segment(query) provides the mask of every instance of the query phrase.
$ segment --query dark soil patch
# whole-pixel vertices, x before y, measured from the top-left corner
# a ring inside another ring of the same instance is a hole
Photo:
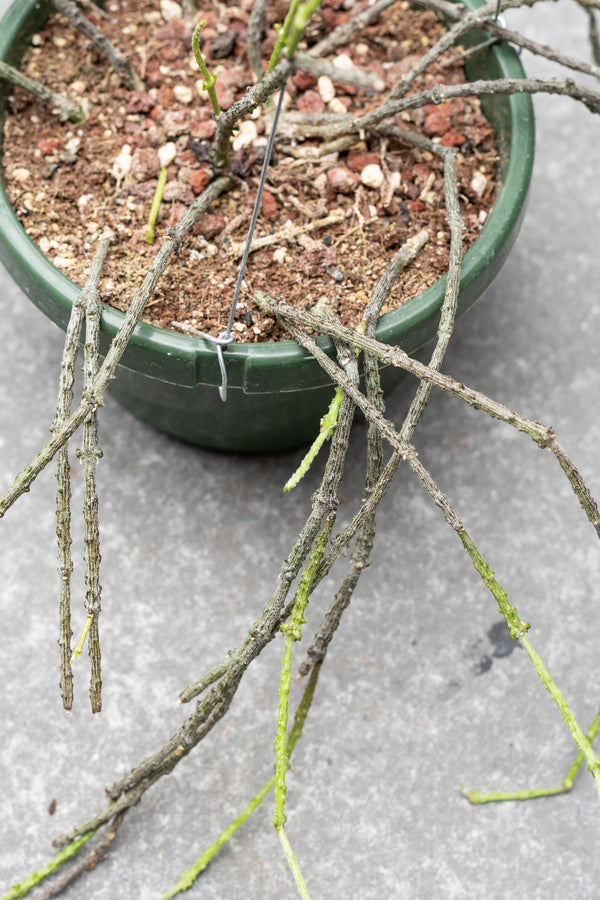
[[[27,233],[51,261],[79,285],[83,285],[99,234],[109,225],[118,237],[110,252],[101,284],[102,300],[124,310],[155,256],[168,226],[174,224],[213,177],[210,150],[215,124],[190,47],[192,27],[179,18],[164,21],[158,1],[108,0],[108,17],[96,22],[131,61],[145,83],[144,92],[129,93],[94,47],[57,14],[36,37],[23,60],[23,71],[85,104],[88,116],[82,125],[61,124],[54,113],[23,91],[15,88],[6,120],[3,165],[7,192]],[[320,142],[293,136],[284,114],[255,236],[277,235],[272,244],[251,254],[235,323],[236,341],[257,341],[281,338],[281,328],[252,305],[252,291],[259,288],[300,307],[327,304],[345,324],[356,324],[375,284],[401,243],[425,227],[430,241],[394,287],[386,310],[402,304],[443,275],[448,261],[449,229],[445,219],[442,161],[436,155],[417,150],[396,140],[368,134],[350,150],[315,159],[306,158]],[[236,187],[220,198],[198,224],[168,268],[143,318],[167,329],[174,320],[216,335],[225,327],[239,264],[239,246],[246,237],[266,142],[264,109],[258,118],[245,120],[230,161]],[[407,2],[399,2],[334,56],[346,55],[356,67],[379,77],[378,90],[364,91],[299,73],[288,83],[286,104],[288,111],[362,113],[377,105],[444,30],[432,12],[412,10]],[[493,202],[496,150],[491,129],[474,98],[463,98],[399,115],[396,124],[457,148],[465,249],[477,238]],[[222,108],[228,107],[252,80],[246,54],[247,21],[253,0],[240,0],[235,5],[214,3],[205,17],[204,52],[210,71],[220,73],[217,85]],[[347,12],[340,0],[326,0],[307,34],[308,47],[364,7],[360,0]],[[159,171],[159,149],[168,143],[175,145],[153,245],[146,242],[146,226]],[[415,89],[466,80],[453,49],[415,83]],[[283,19],[278,3],[270,4],[263,56],[267,59],[274,40],[273,23]],[[301,230],[295,238],[284,236],[289,227]],[[372,184],[366,176],[365,166],[371,166]]]

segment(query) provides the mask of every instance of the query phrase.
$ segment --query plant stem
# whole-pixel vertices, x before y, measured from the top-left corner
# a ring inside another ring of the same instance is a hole
[[[146,237],[148,244],[153,244],[155,237],[154,228],[159,211],[167,178],[167,168],[163,165],[160,170],[159,176],[150,211],[146,233]]]
[[[64,444],[57,453],[57,479],[58,485],[56,506],[58,551],[58,570],[60,578],[59,616],[60,684],[63,707],[71,711],[73,702],[73,687],[71,643],[71,577],[73,566],[70,549],[72,541],[71,534],[71,481],[68,445]],[[66,333],[62,360],[56,414],[50,430],[54,432],[62,426],[70,414],[73,397],[74,374],[82,323],[90,299],[97,296],[97,288],[101,272],[113,234],[108,232],[99,242],[86,284],[73,303]]]
[[[79,638],[74,648],[70,661],[71,665],[81,654],[87,638],[93,618],[93,615],[88,615],[85,622]]]
[[[265,20],[265,12],[267,5],[267,0],[255,0],[252,6],[248,22],[248,42],[247,47],[249,63],[256,81],[263,79],[262,56],[261,44]]]
[[[208,847],[193,866],[181,874],[176,885],[159,899],[165,900],[191,887],[195,880],[250,816],[260,805],[275,784],[275,776],[273,776],[252,799],[242,813],[224,829],[214,843]],[[317,663],[313,669],[295,714],[293,726],[289,733],[287,744],[287,758],[289,764],[296,742],[300,738],[306,718],[312,702],[320,670],[321,663]]]
[[[354,402],[344,395],[337,427],[332,439],[330,452],[321,484],[312,499],[312,509],[289,555],[284,559],[277,587],[260,616],[251,627],[241,648],[231,653],[231,659],[226,672],[172,737],[157,751],[105,790],[111,801],[102,811],[56,839],[55,844],[61,846],[80,834],[106,822],[117,813],[137,803],[148,788],[175,767],[212,729],[228,710],[243,674],[251,663],[278,632],[286,596],[326,519],[336,511],[339,502],[337,492],[343,473],[354,409]],[[355,356],[351,354],[353,362],[350,371],[349,383],[359,382]]]
[[[555,787],[535,789],[526,789],[519,791],[482,793],[478,791],[463,791],[466,798],[474,805],[479,805],[492,802],[496,802],[526,800],[566,793],[571,790],[576,776],[584,760],[584,753],[580,750],[561,785]],[[600,709],[585,736],[590,745],[600,728]]]
[[[167,237],[156,256],[141,286],[132,299],[119,330],[113,339],[103,363],[94,379],[90,396],[83,398],[81,404],[57,430],[53,437],[15,479],[10,487],[0,499],[0,519],[19,497],[29,490],[33,482],[58,451],[68,440],[82,423],[93,408],[102,405],[104,393],[114,377],[119,362],[154,290],[164,271],[171,256],[196,221],[212,204],[219,195],[231,187],[232,181],[226,176],[215,180],[192,204],[175,227],[168,232]]]
[[[82,122],[85,117],[82,108],[69,97],[58,95],[44,85],[26,76],[2,60],[0,60],[0,77],[22,88],[38,97],[59,111],[59,120],[63,122],[68,120],[76,124]]]
[[[101,608],[101,589],[99,575],[101,558],[100,549],[98,511],[98,499],[96,483],[96,469],[102,453],[98,445],[98,424],[97,407],[93,406],[83,424],[82,448],[76,453],[84,465],[85,581],[86,590],[85,605],[89,622],[88,648],[91,668],[90,693],[92,712],[97,715],[101,709],[101,657],[98,630],[98,619]],[[83,396],[89,395],[93,399],[93,384],[98,371],[101,305],[96,282],[86,296],[86,333],[84,351],[84,373]]]
[[[205,24],[204,19],[198,22],[194,31],[192,39],[192,48],[195,58],[204,80],[202,88],[207,91],[210,99],[214,115],[218,117],[221,112],[215,89],[215,85],[217,78],[214,74],[210,74],[203,57],[199,44],[199,39],[200,33]]]
[[[311,900],[299,866],[283,827],[278,830],[279,838],[285,853],[296,883],[297,888],[302,900]]]
[[[61,850],[44,866],[32,874],[21,883],[13,885],[7,893],[0,900],[14,900],[25,897],[29,891],[35,887],[55,871],[65,862],[77,853],[85,843],[87,843],[93,836],[97,829],[95,829],[83,834],[74,840]]]
[[[336,390],[327,412],[320,420],[320,429],[318,434],[296,470],[288,480],[284,486],[283,491],[291,491],[300,481],[309,470],[312,463],[316,457],[322,445],[331,438],[336,426],[343,395],[342,389],[338,387]]]
[[[280,61],[283,49],[288,40],[291,26],[302,0],[292,0],[282,27],[276,26],[277,34],[277,38],[270,58],[267,67],[267,74],[271,72]],[[287,59],[291,59],[290,55]]]
[[[70,21],[72,25],[92,42],[106,57],[115,71],[125,78],[127,86],[130,90],[143,90],[143,84],[133,69],[128,59],[122,55],[112,43],[82,12],[73,0],[51,0],[54,7]]]

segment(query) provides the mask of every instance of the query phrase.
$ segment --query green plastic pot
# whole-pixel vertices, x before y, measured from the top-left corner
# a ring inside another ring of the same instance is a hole
[[[138,324],[110,391],[133,414],[162,431],[201,446],[241,452],[284,450],[312,441],[332,396],[332,385],[312,357],[291,341],[255,344],[232,344],[225,352],[228,380],[227,402],[223,403],[218,394],[221,377],[214,346],[204,340],[142,324]],[[491,283],[509,253],[521,223],[532,169],[534,149],[534,119],[530,96],[522,94],[509,97],[487,97],[481,105],[494,128],[500,151],[500,190],[488,222],[464,258],[459,301],[459,313],[466,311]],[[0,189],[0,260],[28,297],[61,328],[65,329],[78,288],[45,258],[25,233],[12,210],[4,191]],[[444,277],[403,306],[382,316],[377,329],[377,338],[411,352],[431,339],[436,333],[445,287]],[[49,4],[39,4],[38,0],[16,0],[0,23],[0,58],[17,65],[32,34],[41,28],[49,12]],[[474,54],[467,64],[468,78],[524,77],[519,58],[507,44],[500,44]],[[120,326],[124,314],[104,304],[102,316],[102,353]],[[384,390],[389,390],[402,375],[390,366],[382,371]],[[478,43],[487,35],[473,30],[462,43]],[[319,338],[319,345],[333,357],[334,349],[329,338]],[[11,87],[0,81],[2,110]],[[466,5],[473,8],[481,4],[479,0],[467,0]]]

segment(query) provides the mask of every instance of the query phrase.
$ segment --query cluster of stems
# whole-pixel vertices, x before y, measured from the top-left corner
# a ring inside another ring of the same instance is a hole
[[[304,525],[283,563],[273,593],[237,648],[180,694],[182,704],[200,697],[194,710],[161,748],[108,788],[108,805],[55,841],[60,850],[50,863],[4,895],[3,900],[21,897],[77,854],[78,861],[49,887],[45,896],[51,897],[106,854],[128,810],[205,738],[228,711],[245,671],[273,639],[283,641],[278,715],[275,730],[275,773],[246,807],[160,900],[187,890],[202,871],[274,788],[274,823],[302,898],[310,896],[285,829],[286,776],[295,744],[300,736],[327,651],[362,573],[368,568],[375,536],[376,510],[399,467],[405,462],[456,535],[507,624],[511,637],[521,642],[535,670],[562,715],[579,752],[563,783],[558,787],[490,794],[467,792],[471,803],[532,798],[567,791],[584,760],[600,793],[600,762],[590,744],[600,725],[600,711],[585,734],[527,635],[529,626],[509,599],[467,530],[463,520],[418,457],[412,440],[433,388],[449,392],[471,406],[529,436],[540,447],[552,451],[586,515],[600,538],[600,512],[582,477],[549,428],[518,413],[441,372],[456,315],[462,260],[462,227],[454,150],[400,130],[392,120],[402,110],[467,94],[533,92],[560,93],[583,103],[593,112],[600,113],[600,93],[567,80],[518,79],[448,85],[411,93],[416,77],[472,27],[478,27],[578,71],[599,74],[593,67],[510,32],[493,19],[496,2],[468,14],[442,0],[422,0],[423,5],[444,12],[454,24],[379,106],[362,116],[298,117],[299,134],[320,136],[323,153],[354,144],[363,133],[385,134],[439,155],[443,159],[446,214],[451,236],[447,282],[436,342],[428,364],[414,360],[401,350],[378,342],[375,331],[380,312],[401,272],[427,243],[427,231],[416,235],[399,250],[379,280],[357,328],[346,328],[333,316],[297,310],[264,294],[256,294],[256,304],[277,318],[293,338],[316,358],[335,386],[335,395],[313,446],[285,487],[290,490],[306,472],[322,446],[330,441],[323,477]],[[59,639],[62,698],[66,709],[73,705],[73,663],[87,641],[90,653],[92,710],[99,711],[101,682],[98,625],[100,609],[98,503],[95,474],[98,458],[97,411],[127,344],[170,259],[196,221],[233,182],[224,176],[215,179],[168,234],[132,302],[102,364],[97,357],[100,308],[97,285],[111,237],[101,239],[87,285],[75,302],[66,337],[57,407],[50,440],[0,499],[1,518],[55,456],[57,460],[57,533],[59,541]],[[201,21],[194,32],[193,48],[217,122],[215,162],[226,164],[230,137],[238,121],[279,90],[295,67],[303,63],[308,67],[349,40],[390,5],[391,0],[379,0],[308,51],[293,57],[309,20],[320,0],[293,0],[263,78],[259,48],[264,1],[259,0],[252,11],[249,26],[249,55],[257,81],[227,112],[220,112],[213,77],[209,74],[199,46]],[[68,441],[83,426],[80,456],[85,467],[84,511],[86,556],[85,624],[74,650],[71,646],[71,522]],[[335,560],[346,553],[355,544],[329,608],[305,652],[298,674],[309,679],[290,730],[287,723],[294,647],[301,641],[305,610],[313,591],[328,575]],[[353,415],[358,407],[369,423],[363,501],[350,523],[338,535],[333,532]],[[379,363],[401,367],[417,380],[411,406],[399,429],[387,419],[379,377]],[[84,319],[86,323],[83,394],[79,406],[72,412],[74,364]],[[586,10],[595,63],[600,58],[593,0],[577,0]],[[332,360],[316,343],[314,333],[331,335],[338,355]],[[103,834],[87,857],[78,854],[101,829]],[[53,0],[57,9],[74,15],[70,0]],[[152,233],[161,196],[158,190],[148,229]],[[503,0],[504,9],[523,5],[524,0]],[[365,380],[364,392],[360,388],[359,353]],[[117,53],[115,67],[123,65]]]

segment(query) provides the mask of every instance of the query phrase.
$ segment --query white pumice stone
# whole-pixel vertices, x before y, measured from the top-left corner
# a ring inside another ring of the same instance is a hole
[[[232,147],[235,152],[243,148],[252,144],[256,139],[258,135],[255,123],[251,120],[246,120],[241,123],[237,134],[232,142]]]
[[[330,103],[336,95],[336,90],[333,81],[327,76],[319,76],[317,83],[317,88],[322,101],[326,104]]]
[[[176,155],[176,146],[174,142],[168,142],[157,149],[160,166],[166,168],[172,163]]]
[[[383,172],[380,166],[376,164],[369,164],[361,171],[361,180],[364,185],[370,188],[375,189],[379,188],[383,184],[384,178]]]
[[[182,9],[181,5],[173,0],[161,0],[160,7],[162,16],[165,21],[175,18],[182,19]]]

